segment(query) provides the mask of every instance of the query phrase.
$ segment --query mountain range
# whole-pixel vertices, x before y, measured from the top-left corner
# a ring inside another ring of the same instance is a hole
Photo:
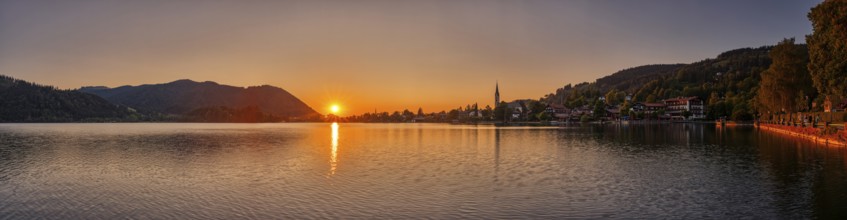
[[[189,80],[178,80],[170,83],[109,88],[102,86],[83,87],[77,90],[61,90],[51,86],[42,85],[6,76],[0,75],[0,122],[55,122],[164,121],[217,122],[268,122],[291,121],[316,121],[321,119],[321,115],[299,99],[283,89],[266,85],[245,88],[219,84],[214,82],[197,82]]]
[[[184,79],[168,83],[133,86],[125,86],[110,88],[101,86],[91,87],[82,87],[79,91],[97,95],[113,103],[131,107],[143,112],[154,112],[177,115],[185,115],[199,109],[213,107],[224,107],[232,109],[241,109],[249,107],[256,107],[263,112],[275,117],[301,119],[319,116],[320,114],[296,97],[283,89],[267,85],[246,87],[246,88],[219,84],[212,81],[200,82]]]

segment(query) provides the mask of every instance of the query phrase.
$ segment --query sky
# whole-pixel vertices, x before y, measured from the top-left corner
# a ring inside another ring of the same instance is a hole
[[[36,83],[71,89],[87,86],[116,86],[164,83],[182,79],[209,81],[238,86],[271,85],[284,88],[319,112],[328,113],[331,103],[342,105],[342,115],[424,108],[424,112],[447,110],[468,104],[493,105],[494,84],[499,81],[502,100],[539,98],[569,83],[590,82],[619,70],[646,64],[697,62],[731,49],[772,45],[784,38],[794,37],[801,43],[812,30],[806,15],[820,0],[751,1],[737,0],[705,1],[681,0],[458,0],[408,1],[404,0],[318,1],[299,1],[147,0],[143,1],[59,0],[0,0],[0,73]]]

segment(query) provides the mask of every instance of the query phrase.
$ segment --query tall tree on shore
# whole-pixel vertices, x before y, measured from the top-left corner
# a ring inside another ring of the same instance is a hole
[[[768,69],[761,73],[761,82],[756,99],[758,103],[760,112],[769,112],[773,113],[786,111],[789,112],[795,112],[805,110],[807,97],[814,95],[814,89],[811,85],[811,76],[808,71],[809,55],[805,46],[795,44],[795,39],[785,39],[778,44],[769,52],[769,56],[773,61]]]
[[[810,62],[808,65],[808,69],[811,75],[815,86],[822,95],[831,96],[837,100],[843,98],[847,95],[847,39],[847,5],[847,0],[827,0],[822,3],[814,7],[808,15],[813,27],[813,33],[807,36],[806,40],[809,48]]]

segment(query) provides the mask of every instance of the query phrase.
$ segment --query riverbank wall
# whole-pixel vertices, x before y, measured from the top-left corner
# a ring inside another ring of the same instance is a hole
[[[818,127],[782,125],[774,124],[767,124],[761,123],[756,125],[757,128],[767,131],[796,137],[806,139],[819,144],[830,146],[847,147],[847,131],[837,129],[834,127],[828,126]]]

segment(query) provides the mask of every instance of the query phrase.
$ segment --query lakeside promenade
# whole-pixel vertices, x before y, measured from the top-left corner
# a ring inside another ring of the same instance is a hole
[[[813,119],[809,123],[809,120],[790,120],[798,117],[774,117],[778,120],[768,121],[760,121],[755,123],[755,126],[761,130],[778,133],[806,139],[819,144],[830,146],[847,147],[847,130],[844,129],[844,122],[841,120],[818,120],[827,118],[832,119],[832,113],[813,113],[806,116]],[[818,117],[820,114],[830,114],[829,117]],[[838,117],[839,119],[844,117]]]

